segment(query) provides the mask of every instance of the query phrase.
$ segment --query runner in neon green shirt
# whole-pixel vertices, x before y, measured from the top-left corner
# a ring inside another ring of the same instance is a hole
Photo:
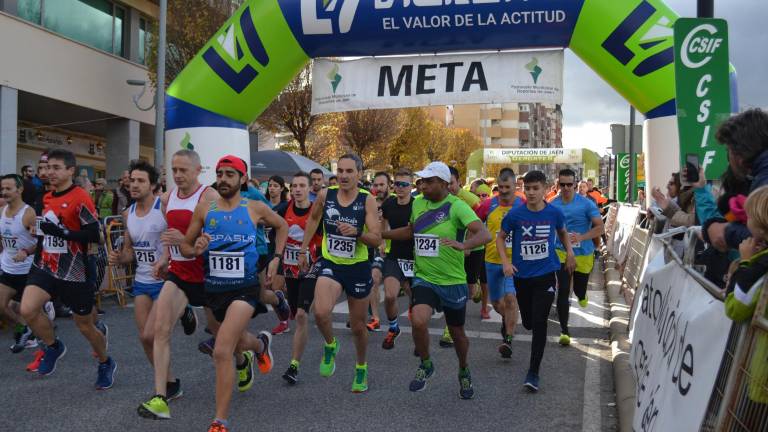
[[[414,343],[421,362],[415,377],[410,384],[410,390],[415,392],[425,389],[428,379],[434,374],[434,366],[429,354],[429,337],[427,325],[434,310],[442,308],[452,337],[459,362],[459,394],[462,399],[470,399],[475,395],[467,362],[468,342],[464,329],[468,290],[463,265],[464,251],[489,242],[491,235],[469,206],[447,191],[452,176],[447,166],[441,162],[432,162],[422,171],[414,173],[422,178],[423,197],[414,199],[409,226],[384,232],[382,237],[394,240],[414,239],[415,276],[412,285],[412,319]],[[473,233],[469,239],[464,240],[465,229]]]

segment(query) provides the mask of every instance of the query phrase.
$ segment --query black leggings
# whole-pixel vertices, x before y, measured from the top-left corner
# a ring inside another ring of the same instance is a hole
[[[556,306],[562,333],[569,335],[569,331],[568,324],[570,307],[569,300],[571,285],[570,287],[571,276],[568,272],[564,264],[562,264],[560,269],[557,274],[559,286]],[[579,300],[586,298],[586,293],[590,274],[575,272],[572,274],[573,280],[573,290]]]
[[[547,332],[547,323],[550,309],[555,297],[558,283],[556,273],[552,272],[541,276],[530,278],[515,278],[515,284],[517,292],[517,299],[524,328],[532,331],[532,341],[529,371],[538,374],[546,344]]]

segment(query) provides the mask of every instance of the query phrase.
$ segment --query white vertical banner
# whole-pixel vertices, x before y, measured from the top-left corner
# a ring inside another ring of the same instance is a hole
[[[632,319],[633,329],[630,362],[636,385],[636,402],[633,426],[634,431],[699,431],[718,373],[732,323],[725,315],[723,303],[712,296],[676,262],[673,261],[652,271],[646,271],[636,294],[639,298],[634,309]]]
[[[311,110],[313,114],[359,110],[459,104],[520,102],[562,104],[563,72],[563,50],[558,50],[454,55],[434,55],[399,57],[366,58],[348,61],[315,60],[312,72],[313,89]]]

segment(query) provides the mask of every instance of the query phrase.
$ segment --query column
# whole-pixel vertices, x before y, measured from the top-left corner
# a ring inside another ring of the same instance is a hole
[[[126,38],[126,46],[125,57],[132,62],[139,62],[139,45],[140,41],[139,39],[140,23],[139,23],[141,16],[140,12],[134,8],[128,8],[127,12],[128,18],[128,34]]]
[[[17,149],[18,127],[18,90],[8,87],[0,86],[0,174],[4,174],[17,173]]]
[[[17,6],[17,0],[0,0],[0,10],[12,15],[17,15],[18,11]]]
[[[128,169],[131,160],[139,159],[140,133],[140,124],[138,121],[126,119],[114,119],[107,121],[105,155],[106,153],[106,177],[109,182],[116,182],[120,177],[123,171]]]

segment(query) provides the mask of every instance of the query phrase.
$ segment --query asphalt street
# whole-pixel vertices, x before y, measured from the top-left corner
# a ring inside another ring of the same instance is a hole
[[[380,349],[385,331],[369,334],[369,392],[357,395],[350,392],[354,369],[354,349],[350,332],[346,327],[346,305],[341,299],[334,312],[334,324],[341,346],[335,375],[324,379],[317,372],[322,349],[321,336],[313,326],[297,386],[289,387],[281,377],[290,360],[291,333],[273,337],[275,366],[270,374],[257,376],[256,384],[247,393],[234,393],[230,419],[233,431],[383,431],[406,430],[433,431],[459,430],[492,431],[600,431],[616,429],[613,378],[601,273],[595,271],[590,286],[590,306],[580,311],[574,298],[571,316],[572,345],[564,348],[556,343],[559,330],[554,306],[550,315],[549,338],[541,369],[541,391],[531,395],[522,388],[530,356],[530,332],[518,325],[512,359],[501,359],[498,353],[500,318],[495,314],[491,320],[480,321],[480,304],[469,303],[466,329],[470,338],[470,363],[476,394],[472,401],[458,398],[457,362],[454,351],[437,345],[445,321],[438,315],[430,323],[432,357],[437,371],[424,392],[412,393],[407,389],[418,365],[406,315],[400,319],[403,332],[392,351]],[[178,325],[172,339],[172,368],[181,379],[184,396],[170,404],[172,419],[165,421],[146,420],[136,415],[136,407],[153,394],[152,373],[138,341],[131,307],[121,309],[107,299],[105,320],[110,325],[110,353],[119,364],[114,388],[106,391],[95,391],[96,364],[85,341],[69,319],[57,319],[58,335],[69,346],[54,375],[42,378],[23,369],[33,356],[32,349],[16,355],[5,349],[0,350],[0,430],[111,431],[177,431],[206,430],[214,413],[214,370],[210,358],[197,351],[197,343],[207,337],[200,326],[196,334],[186,337]],[[278,322],[273,312],[253,319],[250,327],[254,332],[271,328]],[[0,331],[0,338],[8,347],[12,342],[9,330]],[[400,311],[406,311],[406,298],[399,299]]]

